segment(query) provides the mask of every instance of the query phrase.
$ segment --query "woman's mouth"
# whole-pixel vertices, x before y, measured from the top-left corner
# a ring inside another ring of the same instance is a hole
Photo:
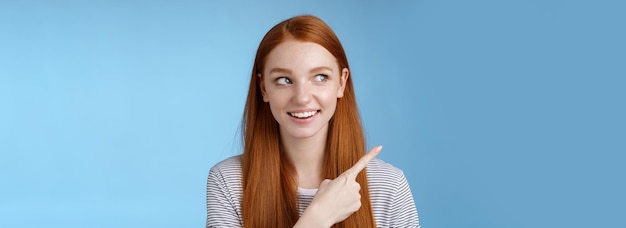
[[[315,111],[299,112],[288,112],[289,115],[296,118],[301,119],[305,119],[313,116],[319,112],[321,110],[313,110]]]

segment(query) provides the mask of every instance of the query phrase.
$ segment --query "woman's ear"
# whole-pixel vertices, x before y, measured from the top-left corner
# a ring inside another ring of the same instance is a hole
[[[257,81],[263,97],[263,101],[267,103],[269,102],[269,98],[268,100],[267,96],[264,83],[263,78],[260,72],[259,74],[258,72],[257,77]]]
[[[343,68],[341,73],[340,82],[340,86],[337,92],[337,98],[342,98],[344,95],[344,93],[346,85],[348,78],[350,75],[348,68]]]

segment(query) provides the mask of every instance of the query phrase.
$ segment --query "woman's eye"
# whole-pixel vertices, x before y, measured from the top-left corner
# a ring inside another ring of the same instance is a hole
[[[291,84],[291,80],[287,78],[283,77],[281,77],[276,80],[278,84],[282,85]]]
[[[328,76],[324,74],[319,74],[315,76],[315,81],[322,82],[327,80],[328,78]]]

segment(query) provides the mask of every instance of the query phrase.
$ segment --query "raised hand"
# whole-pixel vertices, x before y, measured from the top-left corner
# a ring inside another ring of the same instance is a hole
[[[322,181],[315,196],[310,204],[304,212],[301,218],[296,225],[296,227],[330,227],[334,224],[344,220],[358,210],[361,206],[360,186],[356,179],[357,175],[366,167],[368,163],[380,153],[382,146],[376,146],[360,159],[357,163],[333,180],[326,179]]]

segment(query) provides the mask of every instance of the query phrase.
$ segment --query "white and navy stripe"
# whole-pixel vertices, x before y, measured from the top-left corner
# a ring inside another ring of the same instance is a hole
[[[367,166],[367,175],[371,202],[376,223],[378,227],[419,227],[418,215],[409,186],[402,171],[383,161],[375,158]],[[207,218],[206,227],[242,227],[241,211],[242,185],[241,156],[233,156],[215,165],[210,171],[207,186]],[[316,190],[298,189],[298,200],[301,214],[311,202]]]

